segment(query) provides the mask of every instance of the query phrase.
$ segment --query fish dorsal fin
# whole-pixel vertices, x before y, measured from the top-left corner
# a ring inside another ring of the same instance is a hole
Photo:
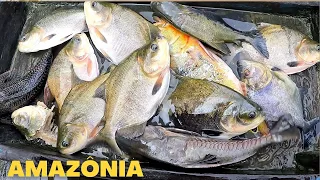
[[[283,29],[281,25],[275,25],[269,24],[271,25],[265,26],[264,27],[260,29],[260,33],[263,35],[271,34],[273,33],[282,31]]]

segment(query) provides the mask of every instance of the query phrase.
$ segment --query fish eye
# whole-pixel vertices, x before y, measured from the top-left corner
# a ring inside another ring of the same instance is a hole
[[[77,43],[80,43],[81,41],[82,40],[78,37],[77,37],[73,40]]]
[[[156,44],[151,44],[151,47],[150,47],[153,52],[156,52],[158,49],[158,45]]]
[[[249,118],[252,119],[256,117],[256,113],[254,112],[250,112],[248,115]]]
[[[97,2],[95,1],[91,3],[92,8],[96,8],[97,6]]]
[[[316,48],[317,51],[320,51],[320,45],[317,45]]]
[[[27,36],[26,35],[22,37],[20,41],[23,42],[25,42],[27,40]]]
[[[62,147],[66,147],[65,148],[69,146],[69,143],[65,141],[61,141],[63,142],[61,143]]]
[[[247,78],[250,74],[250,70],[249,69],[246,69],[244,70],[244,74]]]

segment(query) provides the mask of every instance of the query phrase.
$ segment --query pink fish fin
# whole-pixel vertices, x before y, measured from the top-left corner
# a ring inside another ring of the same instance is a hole
[[[48,85],[48,82],[46,82],[44,89],[44,95],[43,100],[45,105],[49,106],[50,103],[54,100],[54,96],[52,94],[50,89]]]
[[[99,39],[105,43],[107,43],[107,41],[104,36],[97,28],[93,27],[91,27],[95,34]]]
[[[288,68],[282,69],[287,75],[288,73],[288,75],[297,73],[303,71],[308,68],[312,66],[317,63],[311,62],[297,61],[287,62]]]
[[[212,52],[209,52],[205,46],[200,42],[199,41],[199,45],[208,56],[210,57],[211,63],[215,64],[214,60],[215,61],[219,61],[219,60],[223,61],[221,58]]]
[[[105,123],[104,124],[104,120],[103,120],[101,121],[97,124],[97,125],[91,132],[89,135],[89,138],[92,139],[96,137],[97,137],[97,136],[99,133],[103,128]],[[103,117],[102,119],[104,119]]]
[[[92,61],[92,60],[88,58],[87,59],[87,72],[89,76],[91,75],[92,71],[92,66],[93,68]]]
[[[245,83],[240,81],[241,90],[242,90],[244,96],[247,96],[247,87]]]

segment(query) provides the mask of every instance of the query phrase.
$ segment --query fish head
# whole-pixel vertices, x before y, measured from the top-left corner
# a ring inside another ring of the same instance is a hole
[[[162,35],[158,35],[155,39],[154,41],[147,45],[139,52],[138,57],[138,61],[145,75],[152,77],[158,76],[160,73],[169,68],[170,64],[170,60],[169,47],[167,40]]]
[[[158,14],[160,14],[168,20],[171,21],[169,20],[175,19],[182,18],[185,11],[186,13],[187,9],[184,5],[179,4],[175,2],[162,1],[160,2],[152,2],[151,5],[152,9]],[[175,25],[179,26],[181,25],[183,21],[179,21],[175,22],[178,23]]]
[[[37,132],[37,131],[41,129],[45,123],[47,119],[47,113],[46,109],[41,106],[26,106],[17,110],[12,113],[11,118],[13,119],[13,123],[25,136],[30,137],[34,136]]]
[[[104,2],[90,1],[86,1],[84,4],[84,10],[86,18],[86,21],[89,28],[93,26],[94,27],[104,27],[109,26],[110,22],[111,24],[112,14],[112,9],[114,5],[115,4]]]
[[[239,60],[237,63],[238,73],[240,77],[240,80],[244,82],[248,88],[252,89],[253,90],[257,90],[261,89],[265,87],[271,82],[272,76],[271,72],[268,68],[268,67],[258,62],[246,60]]]
[[[57,146],[59,150],[62,154],[72,154],[83,149],[87,145],[88,139],[88,132],[85,126],[76,124],[67,124],[58,128],[58,142]]]
[[[27,33],[22,37],[20,39],[18,43],[18,48],[20,52],[34,52],[34,47],[35,47],[39,44],[40,44],[43,39],[44,30],[42,28],[35,26]]]
[[[308,38],[304,38],[300,43],[297,48],[296,51],[297,57],[298,55],[298,60],[308,63],[315,63],[320,61],[320,45],[319,43]]]
[[[180,49],[186,45],[188,41],[189,36],[184,36],[184,33],[183,33],[167,21],[165,19],[155,16],[153,17],[156,22],[156,23],[153,24],[158,27],[160,30],[162,35],[167,39],[170,46],[170,50],[174,48],[174,49]],[[177,50],[173,50],[175,51]]]
[[[264,121],[265,117],[261,107],[255,103],[249,100],[241,103],[237,102],[233,102],[228,105],[224,111],[220,122],[220,126],[227,132],[229,133],[240,134],[244,133],[251,129],[255,128]]]
[[[89,41],[85,33],[82,33],[75,35],[68,44],[65,49],[66,54],[70,57],[69,60],[74,64],[72,65],[81,66],[87,63],[87,61],[86,60],[89,54],[89,53],[93,53],[93,50]]]

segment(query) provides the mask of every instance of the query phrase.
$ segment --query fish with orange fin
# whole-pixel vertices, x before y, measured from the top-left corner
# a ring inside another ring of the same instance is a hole
[[[158,17],[153,17],[156,21],[155,25],[159,28],[161,32],[169,42],[170,49],[171,65],[171,69],[177,74],[181,76],[185,76],[197,79],[205,79],[211,81],[213,81],[226,86],[244,95],[245,93],[240,82],[231,69],[225,62],[216,55],[207,51],[206,49],[199,40],[181,31],[165,20]]]
[[[320,62],[320,44],[317,42],[311,39],[302,33],[286,27],[279,25],[275,25],[263,23],[258,27],[263,37],[265,38],[269,53],[269,60],[264,57],[249,44],[244,42],[242,43],[242,47],[235,46],[229,43],[228,46],[231,51],[231,56],[227,56],[223,58],[228,62],[232,62],[235,55],[241,52],[245,53],[252,59],[267,65],[274,69],[279,69],[288,74],[292,74],[300,72],[312,66],[318,62]]]
[[[70,42],[60,51],[58,55],[55,59],[50,69],[48,78],[47,82],[51,93],[55,99],[58,105],[59,110],[61,110],[62,105],[66,97],[71,89],[76,85],[84,81],[91,81],[95,79],[99,74],[98,62],[93,49],[87,37],[83,32],[74,36]]]

